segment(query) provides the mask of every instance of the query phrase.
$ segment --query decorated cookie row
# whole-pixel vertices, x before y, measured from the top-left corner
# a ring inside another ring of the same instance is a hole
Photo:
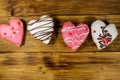
[[[76,51],[81,45],[84,42],[88,35],[90,31],[88,25],[83,23],[76,26],[73,23],[69,22],[65,22],[63,26],[62,27],[62,31],[61,29],[63,39],[66,44],[71,50]],[[92,38],[96,45],[97,45],[98,49],[102,49],[105,48],[117,37],[118,33],[116,28],[114,24],[112,24],[106,25],[103,21],[99,20],[96,20],[96,21],[92,23],[91,28],[91,32]],[[41,40],[44,43],[48,45],[52,37],[54,30],[54,23],[53,19],[49,16],[47,15],[43,15],[45,16],[40,17],[40,19],[36,20],[32,20],[28,22],[28,24],[27,28],[31,35],[37,39]],[[17,18],[10,20],[10,25],[4,24],[0,25],[0,37],[18,46],[20,46],[22,43],[24,33],[24,29],[22,21],[19,19],[15,19]]]

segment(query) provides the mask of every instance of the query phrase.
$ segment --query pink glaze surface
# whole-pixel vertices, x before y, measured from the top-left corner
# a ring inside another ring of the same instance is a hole
[[[22,22],[18,19],[13,19],[10,21],[10,25],[4,24],[0,25],[0,37],[1,37],[10,42],[18,46],[20,46],[22,42],[23,34],[23,27]]]
[[[79,47],[85,40],[87,37],[89,33],[89,29],[87,25],[85,24],[80,24],[76,26],[72,23],[71,22],[68,22],[64,23],[64,24],[62,28],[62,36],[64,40],[64,41],[69,48],[74,51],[76,51]]]

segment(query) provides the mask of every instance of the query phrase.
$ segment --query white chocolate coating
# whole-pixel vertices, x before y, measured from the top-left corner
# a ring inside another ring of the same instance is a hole
[[[103,21],[99,20],[96,20],[96,21],[92,23],[91,27],[91,31],[93,40],[97,46],[99,48],[97,49],[101,49],[105,48],[117,37],[118,33],[116,28],[114,24],[112,24],[106,25]]]
[[[50,40],[51,40],[54,29],[53,27],[54,25],[53,19],[50,17],[46,15],[39,18],[41,19],[38,20],[31,20],[28,24],[28,30],[33,36],[34,37],[42,41],[43,43],[48,44],[49,44]]]

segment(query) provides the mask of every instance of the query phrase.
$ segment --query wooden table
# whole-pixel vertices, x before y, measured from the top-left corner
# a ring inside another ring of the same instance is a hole
[[[109,45],[110,46],[105,49],[101,50],[98,50],[96,46],[92,40],[91,35],[90,35],[82,46],[75,52],[69,50],[63,41],[62,37],[61,36],[61,27],[65,21],[71,21],[77,24],[81,23],[85,23],[89,25],[90,28],[91,23],[97,19],[100,19],[105,21],[108,23],[115,23],[117,27],[119,34],[120,32],[120,0],[0,0],[0,24],[7,23],[9,22],[9,20],[16,17],[22,19],[25,25],[26,25],[29,20],[33,19],[37,19],[41,16],[46,14],[50,15],[54,18],[55,24],[55,30],[54,35],[50,44],[48,45],[43,44],[41,41],[37,40],[31,36],[27,30],[27,26],[25,26],[25,34],[23,44],[21,47],[17,47],[14,45],[0,38],[0,80],[120,80],[120,35],[115,39],[113,43]]]

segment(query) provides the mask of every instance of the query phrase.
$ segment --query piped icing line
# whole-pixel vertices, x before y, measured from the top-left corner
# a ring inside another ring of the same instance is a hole
[[[75,40],[76,37],[80,37],[88,34],[88,33],[88,32],[81,35],[76,35],[72,37],[66,38],[64,39],[65,41],[70,39]],[[79,39],[79,41],[80,41],[80,40]]]
[[[62,30],[62,32],[69,31],[69,28]],[[78,28],[77,30],[84,30],[82,28]],[[71,28],[72,30],[76,30],[76,28]]]

